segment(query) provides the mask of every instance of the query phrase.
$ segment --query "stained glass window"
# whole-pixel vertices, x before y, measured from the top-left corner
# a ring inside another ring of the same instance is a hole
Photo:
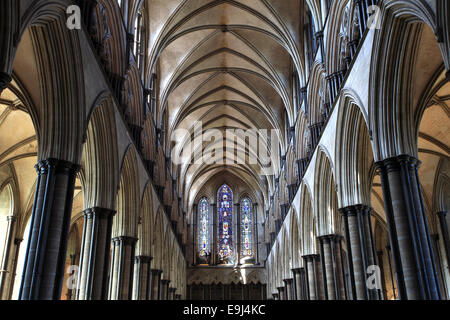
[[[198,224],[198,248],[199,256],[203,257],[208,255],[210,251],[209,223],[209,204],[206,198],[202,198],[199,203]]]
[[[232,191],[228,185],[224,184],[218,191],[217,201],[218,219],[218,255],[220,262],[229,264],[234,262],[232,260],[233,254],[233,244],[232,237],[233,233],[232,226],[233,198]]]
[[[252,236],[253,238],[252,227],[252,203],[249,198],[244,198],[241,202],[241,256],[246,257],[253,256],[253,246],[252,248],[253,241]]]

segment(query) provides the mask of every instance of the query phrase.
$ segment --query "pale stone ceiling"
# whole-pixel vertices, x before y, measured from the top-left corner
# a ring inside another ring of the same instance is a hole
[[[284,138],[284,129],[294,122],[293,115],[291,84],[293,72],[300,71],[299,29],[300,2],[293,0],[278,1],[272,0],[221,1],[201,0],[162,0],[148,2],[150,29],[150,46],[151,68],[159,71],[161,115],[166,109],[169,116],[169,136],[177,129],[185,129],[194,132],[194,121],[202,121],[204,130],[217,129],[223,132],[227,129],[277,129],[281,142],[281,151],[285,153]],[[268,190],[262,190],[264,185],[271,185],[270,181],[261,179],[262,169],[260,163],[254,165],[246,163],[233,165],[209,164],[189,164],[182,166],[180,176],[185,178],[185,191],[191,203],[201,186],[213,176],[228,172],[244,179],[250,188],[267,194]],[[227,150],[215,158],[222,158],[224,163],[234,155],[234,151]],[[204,144],[194,152],[214,147],[214,141]],[[272,155],[275,166],[279,169],[279,155]],[[244,152],[256,154],[256,146],[250,146]],[[183,139],[183,134],[177,134],[177,140]]]

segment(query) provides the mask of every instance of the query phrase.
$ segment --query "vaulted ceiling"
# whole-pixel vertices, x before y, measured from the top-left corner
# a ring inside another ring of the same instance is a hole
[[[209,129],[219,129],[224,136],[227,129],[276,129],[279,138],[281,153],[285,153],[285,130],[293,124],[292,80],[294,72],[302,73],[299,44],[300,0],[243,0],[239,1],[219,0],[158,0],[149,2],[150,46],[151,68],[157,71],[160,85],[159,94],[160,115],[166,110],[169,117],[169,137],[173,134],[177,141],[183,141],[176,147],[185,147],[190,140],[185,132],[176,129],[183,129],[196,137],[200,131],[194,131],[195,121],[202,121],[202,133]],[[260,191],[262,195],[267,194],[271,184],[271,177],[265,175],[262,163],[231,164],[235,154],[234,150],[223,148],[223,152],[215,154],[215,163],[188,163],[181,165],[179,175],[183,178],[184,192],[189,195],[188,201],[192,202],[203,185],[218,175],[233,175],[245,181],[249,188]],[[192,148],[194,154],[217,147],[218,142],[212,139]],[[269,154],[276,171],[280,168],[279,154],[271,152],[266,144],[262,147]],[[258,155],[257,144],[247,144],[243,153]]]

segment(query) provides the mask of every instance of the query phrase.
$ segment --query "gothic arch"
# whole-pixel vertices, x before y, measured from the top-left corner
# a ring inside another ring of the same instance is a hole
[[[41,87],[39,105],[36,101],[38,109],[39,135],[40,139],[39,143],[38,160],[53,158],[69,161],[75,163],[80,163],[85,120],[84,93],[83,64],[79,38],[77,33],[70,32],[66,26],[66,13],[67,3],[57,2],[35,1],[23,14],[19,33],[21,38],[25,32],[29,32],[33,47],[38,80]],[[24,80],[24,75],[17,75]]]
[[[369,96],[371,127],[374,140],[374,156],[377,161],[403,154],[407,154],[417,157],[417,146],[414,134],[414,118],[417,96],[422,94],[422,87],[431,80],[429,78],[442,63],[442,56],[427,56],[427,67],[423,67],[423,60],[418,59],[418,52],[426,48],[435,52],[434,47],[438,48],[437,40],[432,40],[436,31],[435,18],[429,8],[420,1],[386,1],[382,7],[382,29],[376,31],[372,58],[370,86],[372,89]],[[419,65],[423,68],[420,80],[414,75]],[[387,65],[392,66],[388,69],[382,67]],[[412,89],[414,80],[414,92]],[[397,116],[403,114],[402,118]]]
[[[292,264],[292,268],[298,268],[301,266],[302,246],[303,241],[299,222],[298,221],[298,217],[295,209],[293,207],[290,214],[291,218],[290,219],[290,230],[289,255],[291,256]]]
[[[306,184],[302,184],[300,188],[301,192],[300,201],[300,206],[301,210],[300,214],[301,220],[301,231],[302,247],[302,251],[304,255],[315,254],[317,249],[316,246],[316,238],[318,233],[315,214],[314,213],[310,194],[311,194]]]
[[[329,96],[328,87],[326,83],[326,74],[322,63],[316,62],[312,68],[309,85],[308,86],[308,108],[307,112],[308,118],[308,124],[311,126],[323,121],[322,113],[326,103],[329,102]]]
[[[321,147],[316,162],[315,178],[316,184],[314,189],[315,195],[314,205],[317,219],[318,231],[319,236],[331,234],[336,234],[339,229],[339,220],[337,192],[331,159]]]
[[[145,189],[142,201],[141,210],[140,223],[138,226],[138,240],[136,250],[136,255],[147,256],[151,257],[152,255],[151,244],[152,246],[152,239],[155,231],[154,220],[153,206],[153,201],[151,187],[150,183],[148,183]]]
[[[159,208],[156,215],[154,229],[155,231],[152,236],[152,248],[151,252],[153,253],[153,268],[156,269],[162,270],[163,264],[163,247],[162,249],[164,230],[164,213],[161,208]]]
[[[137,225],[140,207],[139,190],[139,178],[137,170],[136,155],[134,148],[130,146],[126,152],[122,163],[120,183],[117,201],[117,214],[113,220],[113,236],[121,236],[123,235],[133,237],[137,237]]]
[[[83,156],[82,165],[84,173],[83,178],[85,208],[89,208],[96,207],[112,209],[116,209],[116,199],[115,194],[118,188],[119,179],[118,174],[119,173],[117,140],[115,118],[111,97],[105,96],[99,96],[93,106],[88,125],[86,135],[86,142],[83,147]]]
[[[336,178],[339,188],[339,207],[342,208],[353,205],[359,204],[370,205],[371,176],[369,172],[373,162],[372,150],[369,135],[364,117],[356,99],[351,94],[346,94],[341,98],[337,126],[337,136],[338,138],[336,150]]]
[[[327,31],[326,52],[326,61],[327,65],[326,69],[329,76],[337,72],[348,69],[344,59],[349,56],[348,48],[348,44],[355,39],[359,39],[360,35],[356,24],[355,27],[354,17],[357,16],[357,7],[352,0],[345,0],[343,1],[333,1],[330,12],[328,14],[328,20],[334,22],[329,24]]]

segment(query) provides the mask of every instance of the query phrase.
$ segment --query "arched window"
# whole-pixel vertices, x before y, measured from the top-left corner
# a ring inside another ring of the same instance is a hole
[[[233,242],[232,237],[233,233],[232,226],[233,200],[232,189],[227,185],[225,184],[219,188],[217,199],[218,221],[218,254],[219,262],[226,264],[233,264]]]
[[[198,216],[198,253],[200,257],[204,257],[209,255],[210,251],[209,223],[209,204],[206,198],[202,198],[199,203]]]
[[[249,198],[244,198],[241,202],[241,236],[241,255],[243,258],[248,257],[253,257],[253,234],[252,229],[253,225],[252,208],[252,203]]]

